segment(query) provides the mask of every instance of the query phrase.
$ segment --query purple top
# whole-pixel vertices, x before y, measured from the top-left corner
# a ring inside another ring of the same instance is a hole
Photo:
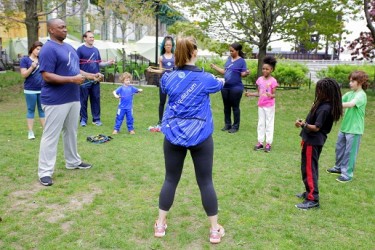
[[[63,76],[74,76],[80,74],[79,61],[78,55],[73,47],[66,43],[60,44],[50,40],[48,40],[41,49],[39,56],[40,68],[40,72],[48,72]],[[80,100],[80,86],[71,82],[67,82],[64,84],[54,84],[43,81],[41,95],[41,102],[45,105],[56,105],[63,104]]]
[[[25,80],[24,83],[24,89],[27,90],[37,91],[41,91],[41,90],[43,79],[41,75],[40,70],[39,63],[37,66]],[[24,68],[29,69],[31,66],[33,62],[30,58],[29,56],[25,56],[21,59],[20,64],[20,68]]]

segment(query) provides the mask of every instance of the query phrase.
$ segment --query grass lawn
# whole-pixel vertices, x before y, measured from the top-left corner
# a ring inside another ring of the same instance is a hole
[[[0,249],[374,249],[375,213],[374,163],[375,159],[375,95],[369,90],[365,133],[363,137],[353,181],[345,184],[335,181],[336,176],[327,174],[324,169],[334,166],[335,146],[339,123],[333,128],[324,147],[320,161],[320,182],[321,208],[308,211],[298,210],[293,206],[301,201],[293,195],[304,190],[300,174],[300,143],[299,130],[294,127],[295,118],[305,118],[312,104],[314,91],[306,89],[277,91],[274,145],[270,154],[251,150],[256,141],[257,110],[256,99],[243,98],[241,105],[241,125],[239,133],[231,134],[221,131],[223,124],[222,103],[220,93],[212,95],[212,109],[214,114],[215,130],[213,135],[215,143],[214,170],[214,181],[219,201],[219,222],[226,228],[226,235],[218,246],[211,246],[208,240],[209,223],[203,210],[190,156],[186,160],[183,174],[176,195],[174,204],[169,214],[167,235],[161,239],[153,238],[153,224],[157,216],[158,206],[158,196],[164,177],[164,162],[162,148],[163,134],[150,132],[146,129],[157,122],[158,89],[154,87],[144,87],[144,92],[134,97],[134,114],[136,135],[131,136],[124,131],[105,144],[97,145],[86,142],[86,137],[101,133],[109,135],[113,128],[117,103],[111,92],[118,86],[102,84],[102,128],[91,125],[79,127],[78,140],[79,152],[83,160],[95,164],[91,170],[65,170],[62,143],[60,139],[53,187],[42,187],[37,180],[37,166],[40,138],[43,131],[37,122],[35,131],[36,139],[32,141],[27,140],[26,109],[21,85],[1,89],[0,116],[0,153]]]

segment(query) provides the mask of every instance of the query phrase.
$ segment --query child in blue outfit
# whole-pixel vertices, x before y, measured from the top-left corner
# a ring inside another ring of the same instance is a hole
[[[132,75],[126,71],[120,76],[120,80],[124,83],[122,86],[113,91],[113,95],[117,98],[120,99],[117,111],[115,123],[114,130],[112,134],[118,134],[125,116],[126,116],[127,127],[130,134],[135,134],[133,125],[134,121],[133,116],[133,95],[143,91],[142,89],[139,89],[129,85],[132,79]]]

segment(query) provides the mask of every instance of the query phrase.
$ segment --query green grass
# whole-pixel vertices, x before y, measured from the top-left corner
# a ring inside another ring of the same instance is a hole
[[[214,181],[219,201],[219,221],[225,228],[227,233],[221,244],[212,247],[208,241],[209,223],[202,207],[190,156],[186,160],[184,170],[168,220],[167,236],[159,240],[153,237],[153,225],[158,209],[158,197],[164,176],[164,164],[162,148],[163,134],[147,132],[147,127],[157,122],[158,89],[154,87],[144,87],[144,92],[134,97],[135,137],[123,132],[106,144],[97,145],[86,142],[86,137],[101,133],[110,135],[113,128],[117,103],[111,92],[118,86],[102,84],[102,128],[90,124],[78,130],[79,153],[84,160],[95,165],[91,170],[65,170],[62,143],[60,139],[53,187],[43,187],[37,181],[37,167],[40,138],[42,131],[38,123],[35,130],[37,140],[28,141],[25,117],[26,110],[22,89],[19,85],[2,89],[2,95],[7,97],[0,102],[0,153],[0,217],[0,249],[374,249],[375,213],[374,204],[375,192],[374,185],[375,173],[374,169],[375,95],[369,91],[366,121],[366,128],[359,153],[354,180],[346,184],[336,183],[335,176],[326,174],[324,170],[334,164],[334,150],[339,124],[335,126],[328,138],[320,159],[320,178],[321,208],[309,211],[299,211],[293,206],[300,201],[293,195],[304,190],[300,174],[300,144],[299,129],[294,128],[294,119],[306,116],[313,100],[313,90],[303,89],[277,92],[276,117],[273,151],[269,154],[252,151],[256,138],[257,112],[256,99],[243,98],[241,105],[241,127],[239,133],[231,134],[220,131],[223,124],[222,100],[219,93],[211,96],[215,127]]]

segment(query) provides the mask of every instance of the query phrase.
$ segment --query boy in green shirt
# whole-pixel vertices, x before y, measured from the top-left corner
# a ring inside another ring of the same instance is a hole
[[[349,76],[351,91],[342,96],[343,108],[346,108],[343,120],[341,124],[340,130],[336,144],[336,161],[335,166],[327,170],[328,173],[337,174],[341,174],[336,180],[343,183],[351,181],[353,177],[353,173],[358,152],[361,138],[364,131],[364,124],[365,110],[367,102],[367,96],[365,92],[368,86],[368,75],[362,71],[354,71]]]

